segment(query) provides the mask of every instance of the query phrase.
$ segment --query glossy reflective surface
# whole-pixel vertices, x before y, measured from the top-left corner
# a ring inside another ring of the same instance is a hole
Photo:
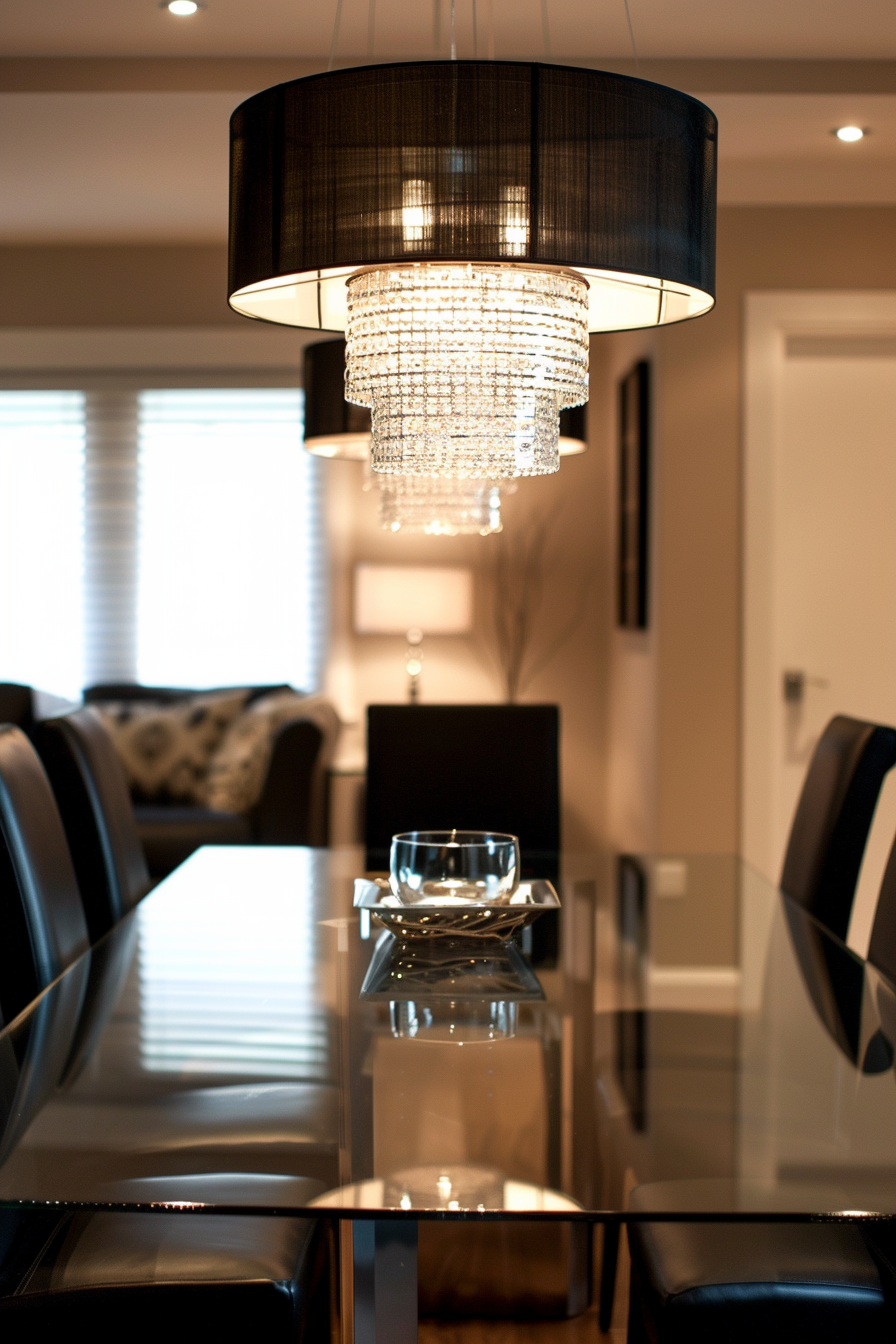
[[[562,965],[533,968],[515,946],[500,939],[396,939],[351,902],[360,854],[283,848],[200,850],[0,1037],[0,1201],[288,1212],[308,1204],[352,1217],[515,1218],[782,1218],[896,1214],[896,994],[886,981],[736,859],[697,857],[627,859],[566,856],[558,889],[562,904]]]

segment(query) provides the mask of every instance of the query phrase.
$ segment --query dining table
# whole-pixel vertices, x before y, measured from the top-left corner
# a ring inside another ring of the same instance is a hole
[[[632,1221],[797,1222],[896,1219],[896,991],[881,974],[737,855],[562,853],[554,884],[560,906],[538,917],[556,922],[556,937],[532,941],[530,927],[446,926],[423,933],[382,917],[361,849],[225,845],[199,849],[0,1033],[0,1206],[118,1211],[318,1218],[334,1226],[343,1336],[364,1344],[411,1344],[420,1314],[509,1314],[530,1298],[532,1314],[570,1316],[588,1307],[593,1229],[603,1226],[603,1308],[611,1298],[620,1229]]]

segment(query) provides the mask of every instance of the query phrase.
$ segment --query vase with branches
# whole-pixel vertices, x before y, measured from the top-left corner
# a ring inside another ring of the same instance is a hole
[[[555,550],[562,545],[563,531],[554,515],[549,520],[542,515],[534,520],[517,517],[484,549],[482,570],[487,594],[489,645],[501,679],[505,702],[514,704],[574,634],[586,613],[588,585],[587,575],[564,603],[545,603],[551,572],[558,568],[559,555],[552,553],[551,541]]]

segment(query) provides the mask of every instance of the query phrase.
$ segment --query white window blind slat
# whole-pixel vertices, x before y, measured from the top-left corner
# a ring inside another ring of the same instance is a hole
[[[126,390],[89,390],[84,398],[86,439],[84,516],[85,538],[85,568],[84,597],[85,685],[136,680],[137,667],[137,499],[138,475],[137,428],[138,392]]]

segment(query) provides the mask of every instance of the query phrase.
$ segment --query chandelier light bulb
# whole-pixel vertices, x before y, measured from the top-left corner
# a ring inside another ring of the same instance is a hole
[[[867,133],[864,129],[854,125],[847,125],[835,129],[834,133],[837,139],[846,143],[854,143],[863,139]]]
[[[195,0],[167,0],[165,7],[172,14],[179,17],[185,17],[190,16],[196,13],[200,7],[199,3]]]

